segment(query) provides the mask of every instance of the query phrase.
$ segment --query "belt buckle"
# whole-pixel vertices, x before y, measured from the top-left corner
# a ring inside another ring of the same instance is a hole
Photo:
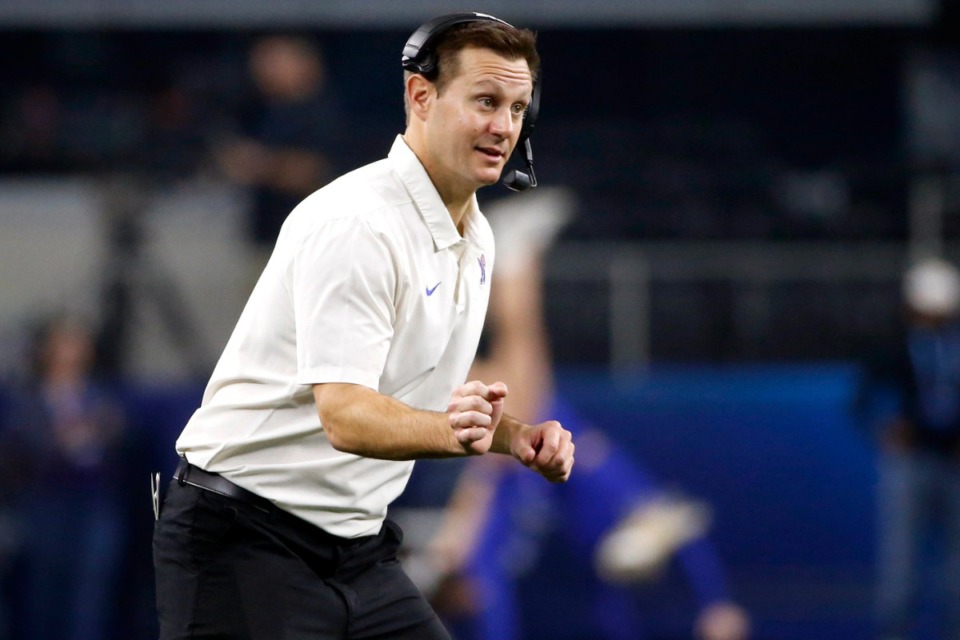
[[[176,479],[181,487],[186,485],[190,466],[185,456],[181,455],[178,464],[177,468],[174,474],[174,479]]]

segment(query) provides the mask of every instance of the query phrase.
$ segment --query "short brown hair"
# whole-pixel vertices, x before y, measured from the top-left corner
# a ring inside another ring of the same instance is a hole
[[[536,34],[530,29],[513,27],[497,21],[479,20],[456,25],[439,35],[432,47],[437,57],[437,76],[432,79],[439,94],[459,72],[460,51],[469,47],[488,49],[508,59],[526,59],[535,82],[540,72],[540,59],[536,49]]]

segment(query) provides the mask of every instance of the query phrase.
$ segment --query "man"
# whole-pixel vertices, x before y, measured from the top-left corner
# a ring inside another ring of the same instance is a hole
[[[888,640],[920,637],[923,595],[936,599],[940,615],[931,618],[941,626],[936,637],[960,638],[960,269],[942,258],[924,258],[907,269],[902,282],[906,322],[899,339],[871,361],[869,382],[876,395],[891,393],[900,403],[878,421],[881,450],[878,460],[878,553],[877,608],[878,638]],[[932,589],[924,589],[931,575],[935,575]]]
[[[343,111],[328,79],[327,68],[322,51],[312,41],[292,36],[270,35],[256,41],[249,52],[249,71],[257,92],[257,108],[237,135],[217,146],[214,155],[217,164],[234,183],[251,188],[250,235],[257,248],[267,253],[272,249],[283,221],[300,200],[336,176],[331,152],[340,145],[344,122]]]
[[[487,305],[493,259],[493,235],[477,206],[475,190],[496,182],[519,139],[539,67],[533,34],[479,13],[432,21],[418,55],[434,55],[436,65],[408,66],[404,81],[407,126],[387,158],[346,175],[308,197],[286,220],[272,255],[211,378],[202,403],[176,443],[183,458],[162,505],[154,543],[161,638],[448,639],[440,621],[395,560],[402,533],[385,517],[388,505],[403,491],[415,459],[505,453],[552,481],[568,480],[575,450],[569,433],[555,420],[528,426],[504,414],[505,384],[464,381],[476,350]]]

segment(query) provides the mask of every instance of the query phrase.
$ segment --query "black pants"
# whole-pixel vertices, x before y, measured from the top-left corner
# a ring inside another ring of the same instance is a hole
[[[398,526],[388,520],[378,535],[351,540],[335,537],[277,508],[269,511],[195,487],[171,481],[154,531],[154,555],[161,640],[282,640],[375,639],[446,640],[450,638],[432,608],[403,571],[396,556],[403,535]]]

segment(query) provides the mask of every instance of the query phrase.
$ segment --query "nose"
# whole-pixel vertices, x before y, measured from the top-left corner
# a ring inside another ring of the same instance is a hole
[[[510,109],[507,108],[498,109],[491,119],[490,128],[492,132],[505,138],[510,137],[516,125],[513,115]]]

